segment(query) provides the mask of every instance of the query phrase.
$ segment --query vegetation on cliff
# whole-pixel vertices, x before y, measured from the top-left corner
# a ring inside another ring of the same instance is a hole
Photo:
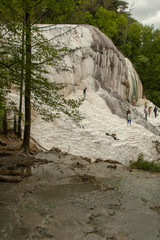
[[[159,164],[155,162],[150,162],[145,160],[144,157],[143,153],[140,153],[138,156],[137,160],[135,161],[131,161],[130,164],[130,168],[142,170],[154,172],[160,172],[160,164]]]

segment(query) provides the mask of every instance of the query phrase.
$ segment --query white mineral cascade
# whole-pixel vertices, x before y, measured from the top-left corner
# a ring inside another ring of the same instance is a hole
[[[50,81],[63,82],[67,83],[67,87],[64,90],[64,95],[68,98],[78,99],[83,97],[83,88],[87,86],[87,91],[86,98],[80,108],[80,113],[84,118],[78,126],[65,116],[63,114],[60,119],[56,119],[52,122],[44,122],[35,112],[32,122],[32,128],[31,133],[32,137],[43,149],[50,150],[54,147],[57,147],[63,151],[79,156],[88,157],[93,161],[99,158],[103,160],[109,159],[118,161],[127,164],[131,160],[136,160],[139,153],[143,153],[146,160],[152,161],[158,159],[159,155],[155,148],[154,141],[160,141],[158,133],[159,117],[154,118],[153,113],[148,117],[148,121],[144,121],[144,103],[147,101],[148,106],[153,106],[152,102],[142,99],[142,85],[137,74],[132,65],[117,49],[113,44],[112,41],[97,29],[88,25],[62,25],[50,26],[48,25],[43,34],[49,39],[52,40],[52,44],[61,47],[65,46],[73,50],[66,55],[63,60],[63,64],[57,68],[48,67],[50,73],[48,77]],[[131,126],[127,126],[125,115],[128,107],[130,107],[132,112],[133,117]],[[115,140],[111,137],[106,135],[106,133],[115,133],[119,140]],[[137,100],[136,106],[131,106],[132,100]],[[126,99],[130,102],[129,104]]]

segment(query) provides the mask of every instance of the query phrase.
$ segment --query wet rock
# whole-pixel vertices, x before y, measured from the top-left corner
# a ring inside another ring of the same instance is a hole
[[[110,212],[109,210],[109,215],[113,216],[114,214],[115,216],[115,211],[111,210]]]
[[[112,164],[107,166],[108,168],[112,168],[116,169],[117,168],[116,164]]]
[[[91,159],[87,157],[83,157],[81,158],[90,163],[91,163]]]
[[[0,209],[1,215],[0,228],[5,231],[5,239],[13,239],[20,240],[24,239],[59,240],[135,240],[141,239],[150,240],[159,240],[159,209],[160,204],[159,181],[160,177],[159,174],[153,174],[135,171],[131,175],[128,170],[119,165],[116,171],[109,169],[105,163],[95,163],[87,164],[87,168],[79,168],[78,166],[74,172],[70,169],[74,161],[66,161],[66,156],[62,156],[62,162],[57,170],[57,163],[53,161],[52,163],[40,166],[34,170],[34,177],[27,178],[19,184],[8,184],[0,183],[0,187],[3,194],[0,199]],[[76,159],[75,164],[78,162],[83,164],[84,159]],[[108,186],[115,187],[114,191],[107,191]],[[0,231],[0,238],[4,239],[4,234]],[[101,189],[101,185],[106,188],[106,192]],[[60,171],[64,172],[63,178]],[[13,235],[18,237],[13,238]],[[7,218],[6,211],[8,212]]]
[[[160,216],[160,206],[153,206],[149,208],[153,210],[156,211]]]
[[[103,191],[114,190],[114,187],[110,187],[102,184],[100,184],[101,188]]]
[[[77,168],[81,168],[81,169],[85,167],[84,165],[79,162],[75,162],[77,163],[72,163],[71,165],[71,169],[74,170]]]
[[[129,237],[127,233],[123,232],[119,232],[117,235],[116,233],[115,240],[135,240],[133,238]]]
[[[85,240],[106,240],[106,238],[102,237],[97,234],[93,233],[91,233],[89,234],[82,239]]]

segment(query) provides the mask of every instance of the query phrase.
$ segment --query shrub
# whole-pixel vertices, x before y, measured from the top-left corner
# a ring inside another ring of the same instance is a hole
[[[140,169],[143,170],[155,172],[160,172],[160,165],[158,163],[152,162],[151,162],[144,160],[144,156],[143,153],[140,153],[138,156],[137,161],[131,161],[130,164],[130,168]]]

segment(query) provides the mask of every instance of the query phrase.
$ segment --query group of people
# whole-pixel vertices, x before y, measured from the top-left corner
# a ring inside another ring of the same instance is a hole
[[[149,114],[150,117],[152,107],[147,107],[147,103],[145,103],[144,108],[144,116],[146,121]],[[127,125],[129,125],[127,124],[131,125],[132,115],[131,116],[131,111],[128,107],[128,109],[126,113]],[[158,113],[158,108],[155,106],[153,110],[155,118],[157,117]]]
[[[145,119],[147,120],[147,116],[149,115],[150,117],[152,107],[151,106],[147,107],[147,103],[145,103],[144,108]],[[155,106],[153,110],[155,118],[157,117],[158,113],[158,108]]]
[[[149,114],[150,117],[152,107],[150,105],[148,108],[147,103],[145,103],[144,108],[144,116],[146,121]],[[132,115],[131,116],[131,111],[128,107],[128,109],[126,113],[127,125],[129,125],[127,124],[131,125]],[[155,118],[157,117],[158,112],[158,108],[155,106],[153,110]],[[83,90],[83,91],[84,101],[86,97],[86,92],[87,88],[86,86]]]

